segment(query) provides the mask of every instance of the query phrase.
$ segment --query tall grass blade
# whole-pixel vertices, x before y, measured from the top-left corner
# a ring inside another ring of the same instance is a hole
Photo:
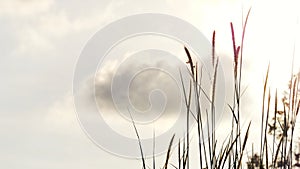
[[[174,134],[171,139],[169,145],[167,152],[167,154],[165,164],[163,168],[166,169],[168,168],[169,161],[171,152],[172,146],[175,136],[175,134]]]
[[[138,131],[136,127],[135,121],[134,121],[132,116],[129,110],[128,110],[130,115],[131,121],[134,127],[135,133],[138,139],[138,142],[141,155],[142,159],[142,161],[143,169],[146,169],[146,166],[145,159],[142,146],[140,137]]]
[[[155,131],[153,131],[153,169],[156,169],[156,165],[155,156],[155,146],[156,148],[155,141],[155,137],[156,139],[155,135]]]
[[[262,112],[261,123],[262,121],[261,128],[261,137],[260,152],[260,162],[261,164],[263,160],[262,157],[263,159],[264,139],[264,126],[265,110],[264,112],[265,106],[265,101],[267,90],[268,79],[269,75],[269,71],[270,65],[268,65],[267,71],[264,83],[262,102],[263,102],[262,105]]]
[[[240,157],[237,168],[238,169],[242,166],[241,165],[243,154],[245,149],[249,134],[249,130],[251,125],[251,122],[250,122],[247,129],[244,139],[243,146],[242,144],[242,149]]]

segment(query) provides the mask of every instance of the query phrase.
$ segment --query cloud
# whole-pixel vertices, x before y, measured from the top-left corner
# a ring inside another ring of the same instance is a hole
[[[74,5],[62,5],[58,2],[44,0],[40,1],[31,0],[9,1],[0,1],[0,8],[4,9],[0,11],[0,24],[1,28],[0,54],[1,52],[0,73],[6,83],[1,87],[1,98],[5,104],[2,108],[5,112],[10,111],[18,112],[31,109],[33,114],[42,112],[35,112],[41,107],[48,107],[54,101],[64,96],[67,91],[70,90],[74,66],[83,46],[93,33],[97,31],[105,22],[109,22],[111,17],[113,17],[113,10],[118,3],[104,2],[99,2],[94,5],[99,6],[103,3],[102,10],[96,10],[96,8],[92,11],[87,10],[85,15],[76,15],[66,10]],[[76,9],[80,11],[85,10],[80,7],[79,2]]]
[[[177,80],[179,75],[177,66],[179,67],[178,63],[174,63],[174,61],[170,59],[172,56],[155,56],[155,51],[147,51],[132,57],[123,62],[114,70],[110,72],[105,71],[101,70],[96,76],[100,78],[96,82],[96,94],[99,99],[108,97],[108,93],[115,94],[126,97],[125,99],[132,99],[132,103],[135,104],[136,102],[137,109],[146,110],[150,106],[147,102],[148,97],[153,90],[160,89],[163,93],[164,91],[169,100],[170,99],[174,98],[174,92],[178,90],[179,85]],[[170,63],[166,62],[170,60]],[[173,92],[168,92],[169,90]],[[169,59],[165,59],[168,57]],[[117,93],[110,93],[115,92]]]
[[[90,36],[108,22],[115,18],[114,9],[118,8],[120,3],[107,1],[108,2],[96,2],[93,7],[87,3],[81,3],[77,2],[70,6],[59,1],[49,0],[11,0],[13,1],[5,0],[0,2],[0,20],[5,22],[1,22],[1,26],[6,28],[10,31],[7,34],[7,40],[13,40],[13,44],[9,45],[14,47],[12,51],[13,55],[38,55],[38,52],[45,52],[47,53],[55,51],[58,45],[68,43],[68,40],[78,40],[78,38],[85,34]]]
[[[37,15],[50,9],[54,2],[54,0],[3,0],[1,1],[0,2],[0,16],[17,17],[32,16]]]
[[[183,97],[181,91],[181,82],[180,82],[178,69],[186,70],[184,63],[170,55],[154,50],[146,50],[132,55],[127,58],[119,64],[113,64],[117,67],[115,67],[109,71],[106,70],[107,65],[103,63],[103,68],[100,68],[95,79],[95,95],[97,103],[103,117],[113,126],[126,131],[121,124],[128,125],[131,129],[130,118],[128,111],[129,109],[137,123],[140,123],[148,127],[147,137],[151,136],[153,125],[157,126],[162,131],[166,131],[170,126],[162,125],[162,123],[166,124],[166,121],[173,123],[183,111]],[[134,138],[134,133],[130,132]]]

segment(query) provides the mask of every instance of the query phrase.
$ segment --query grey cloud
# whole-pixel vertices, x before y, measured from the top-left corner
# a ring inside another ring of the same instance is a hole
[[[97,101],[101,108],[105,109],[121,111],[122,112],[127,112],[127,107],[139,113],[138,122],[144,118],[147,118],[147,114],[152,113],[162,113],[166,115],[178,114],[181,111],[183,98],[181,94],[181,83],[179,77],[179,69],[186,70],[185,64],[176,59],[175,56],[165,54],[159,51],[149,50],[130,57],[123,62],[119,66],[114,72],[99,73],[97,76],[101,76],[101,80],[97,81],[95,85]],[[164,111],[162,112],[156,112],[158,111]]]

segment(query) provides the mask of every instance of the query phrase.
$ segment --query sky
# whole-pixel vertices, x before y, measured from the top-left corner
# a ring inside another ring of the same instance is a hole
[[[151,127],[156,126],[158,136],[168,131],[175,123],[180,114],[174,114],[174,109],[182,109],[182,93],[177,92],[180,87],[177,66],[186,74],[184,49],[180,49],[181,44],[176,40],[161,36],[145,36],[128,38],[111,50],[102,63],[93,63],[97,68],[97,73],[87,77],[79,87],[78,100],[74,99],[73,87],[78,63],[86,46],[105,26],[122,18],[145,13],[158,13],[177,17],[189,23],[199,30],[210,41],[213,30],[216,30],[216,48],[223,70],[223,91],[230,91],[232,84],[232,46],[229,22],[233,22],[239,42],[242,24],[242,18],[246,16],[247,10],[252,7],[246,31],[244,55],[244,71],[243,88],[247,88],[242,103],[248,106],[244,110],[245,125],[252,118],[254,128],[260,124],[257,115],[261,110],[261,101],[264,77],[269,63],[270,65],[270,84],[273,92],[277,87],[279,91],[285,90],[294,64],[294,73],[300,70],[299,43],[300,38],[299,11],[297,1],[243,0],[189,0],[185,1],[173,0],[100,0],[75,1],[41,0],[0,0],[0,112],[0,168],[23,169],[63,169],[67,168],[80,169],[87,168],[91,169],[102,168],[116,169],[121,168],[141,168],[140,160],[116,156],[110,151],[111,146],[128,146],[120,140],[109,140],[103,151],[97,141],[103,137],[87,133],[76,106],[78,101],[83,108],[89,107],[92,99],[103,112],[101,116],[112,131],[123,138],[135,138],[129,114],[125,112],[127,108],[123,98],[127,93],[123,90],[129,89],[130,104],[136,105],[132,111],[140,130],[147,131],[142,133],[142,137],[151,138]],[[231,102],[231,92],[225,92],[224,96],[225,102]],[[220,117],[220,125],[228,119],[228,115],[224,112]],[[164,108],[166,115],[152,114],[161,110],[158,108]],[[112,109],[122,110],[123,114],[113,114]],[[168,140],[160,145],[161,150],[168,144]],[[115,96],[106,93],[115,88]],[[143,74],[144,67],[153,69]],[[133,78],[133,83],[123,84]],[[223,132],[219,129],[221,138]],[[162,61],[161,56],[167,57]],[[136,58],[144,56],[142,60]],[[92,115],[89,119],[96,119]],[[174,55],[179,57],[174,60]],[[161,69],[168,70],[164,73]],[[255,139],[255,135],[249,135]],[[157,160],[162,161],[163,157]]]

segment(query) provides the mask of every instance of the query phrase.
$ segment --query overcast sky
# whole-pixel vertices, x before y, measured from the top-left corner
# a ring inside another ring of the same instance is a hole
[[[298,19],[300,10],[295,1],[286,1],[276,2],[265,0],[256,1],[220,0],[154,0],[150,1],[142,0],[89,0],[85,1],[75,0],[71,1],[61,0],[0,0],[0,118],[0,168],[21,169],[64,169],[68,168],[79,169],[86,169],[107,168],[111,169],[128,168],[141,168],[138,160],[120,158],[104,151],[94,144],[86,135],[80,125],[75,111],[72,92],[73,73],[80,53],[90,38],[98,31],[106,25],[126,16],[143,13],[162,13],[178,17],[190,23],[199,29],[210,40],[213,30],[217,30],[217,51],[221,61],[227,86],[231,86],[230,80],[232,65],[230,59],[232,52],[229,22],[234,22],[237,34],[241,32],[242,16],[246,15],[247,8],[252,5],[252,11],[249,19],[246,37],[246,45],[244,59],[245,69],[244,87],[247,87],[244,101],[251,109],[245,109],[244,117],[248,120],[258,115],[261,106],[260,102],[262,93],[263,80],[269,61],[271,66],[270,77],[272,88],[285,89],[290,76],[294,42],[296,47],[294,64],[295,72],[300,69],[299,44],[300,36]],[[158,108],[149,106],[147,101],[149,93],[155,88],[163,89],[172,99],[168,111],[172,112],[173,105],[178,105],[176,98],[177,93],[173,93],[171,89],[176,89],[177,85],[173,83],[169,75],[163,73],[158,75],[154,72],[138,77],[131,87],[133,104],[145,111]],[[174,71],[179,60],[158,65],[162,61],[156,60],[136,62],[129,60],[126,67],[119,67],[121,71],[114,76],[121,77],[134,74],[140,63],[147,62],[148,66],[154,65]],[[111,78],[111,73],[115,71],[112,66],[104,66],[98,73],[103,75],[95,85],[99,87],[95,95],[99,99],[107,98],[105,87]],[[153,79],[171,87],[149,83],[146,79]],[[118,132],[122,132],[122,126],[108,122]],[[131,44],[127,43],[115,55],[119,54]],[[179,55],[185,54],[183,49],[174,52]],[[147,91],[140,91],[141,84],[146,87]],[[225,96],[229,103],[231,94]],[[113,58],[106,64],[113,65]],[[87,92],[85,98],[92,96]],[[160,48],[168,49],[168,45]],[[159,99],[162,95],[154,95]],[[115,144],[123,144],[116,142],[111,142]],[[160,43],[164,42],[163,37]]]

